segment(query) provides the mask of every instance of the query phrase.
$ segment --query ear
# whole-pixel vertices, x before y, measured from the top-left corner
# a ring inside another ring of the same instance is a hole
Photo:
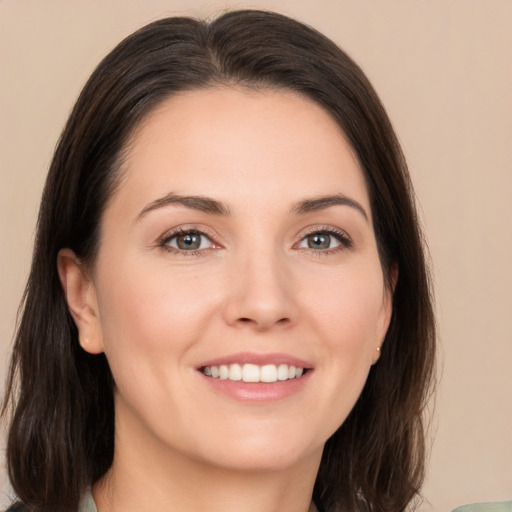
[[[395,263],[391,265],[389,272],[390,272],[388,283],[384,287],[383,303],[377,328],[377,337],[378,343],[375,349],[372,364],[375,364],[380,357],[381,348],[386,336],[387,331],[389,327],[393,310],[393,300],[394,292],[398,278],[398,265]]]
[[[57,263],[59,276],[70,313],[78,329],[80,344],[84,350],[92,354],[97,354],[103,352],[103,342],[96,290],[94,285],[83,264],[71,249],[63,249],[58,252]]]

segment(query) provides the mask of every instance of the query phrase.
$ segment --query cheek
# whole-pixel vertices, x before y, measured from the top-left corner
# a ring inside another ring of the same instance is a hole
[[[197,275],[185,272],[169,274],[165,270],[133,265],[130,271],[123,270],[122,266],[102,278],[104,285],[99,296],[99,304],[102,330],[106,355],[124,357],[140,355],[147,359],[153,355],[157,357],[164,352],[171,352],[176,356],[199,337],[214,309],[212,296],[205,292]]]
[[[321,360],[325,362],[325,370],[329,377],[330,393],[325,393],[335,401],[331,404],[334,410],[340,411],[342,419],[346,416],[362,390],[375,355],[376,347],[380,344],[381,326],[384,314],[383,283],[380,267],[363,267],[360,271],[344,275],[338,273],[327,281],[330,286],[316,287],[310,293],[310,306],[305,309],[312,312],[310,318],[315,332],[319,334],[317,349],[324,355]]]
[[[325,333],[325,338],[333,343],[335,348],[357,351],[374,342],[378,336],[384,312],[384,295],[382,274],[379,269],[364,267],[355,271],[333,273],[329,279],[325,279],[310,291],[308,300],[310,305],[306,308],[311,310],[319,328]]]

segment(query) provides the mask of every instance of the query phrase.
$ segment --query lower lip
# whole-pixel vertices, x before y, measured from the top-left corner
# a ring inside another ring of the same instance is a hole
[[[312,370],[308,370],[302,377],[291,379],[284,381],[278,381],[271,383],[248,383],[241,381],[234,381],[227,379],[224,380],[205,376],[201,371],[200,374],[208,385],[212,387],[215,392],[222,394],[236,400],[246,402],[272,402],[282,400],[292,396],[300,392],[309,380]]]

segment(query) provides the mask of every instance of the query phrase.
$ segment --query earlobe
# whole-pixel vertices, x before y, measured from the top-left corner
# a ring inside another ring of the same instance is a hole
[[[380,357],[381,347],[379,346],[377,346],[371,362],[372,366],[376,364]]]
[[[70,313],[73,318],[79,333],[80,344],[84,350],[90,353],[95,354],[103,352],[103,343],[96,292],[95,287],[91,279],[88,275],[82,263],[72,250],[68,249],[63,249],[58,252],[57,263],[58,271],[61,284]]]

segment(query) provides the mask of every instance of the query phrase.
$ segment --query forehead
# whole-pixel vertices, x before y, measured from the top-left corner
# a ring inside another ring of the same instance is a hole
[[[145,118],[132,135],[122,169],[123,179],[118,193],[122,195],[130,192],[141,199],[145,194],[147,201],[169,191],[184,194],[202,194],[212,196],[228,203],[237,200],[248,202],[262,188],[267,198],[295,200],[298,195],[314,196],[337,192],[353,196],[369,208],[364,177],[354,152],[336,121],[326,110],[312,100],[291,91],[220,87],[180,93],[166,100]]]

